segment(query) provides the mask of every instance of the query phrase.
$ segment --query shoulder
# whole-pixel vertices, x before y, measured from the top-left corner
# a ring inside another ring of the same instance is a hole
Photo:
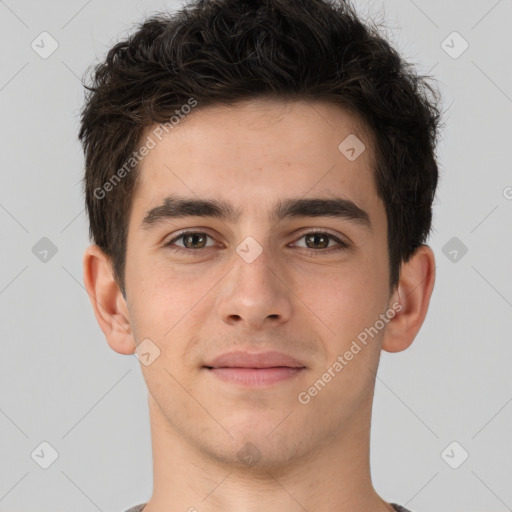
[[[143,503],[136,505],[133,507],[132,507],[125,511],[126,512],[142,512],[142,511],[144,507],[147,503]]]
[[[413,512],[400,505],[393,503],[391,503],[392,507],[398,512]]]

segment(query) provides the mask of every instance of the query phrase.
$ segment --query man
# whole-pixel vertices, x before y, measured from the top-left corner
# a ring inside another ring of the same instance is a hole
[[[84,256],[84,280],[98,322],[111,348],[121,354],[137,354],[147,386],[153,451],[154,487],[150,500],[132,508],[131,512],[295,511],[378,512],[407,510],[382,499],[372,486],[369,463],[369,435],[374,386],[381,351],[398,352],[410,346],[424,321],[434,284],[434,256],[427,244],[438,171],[434,153],[440,116],[434,90],[405,63],[375,29],[362,23],[350,5],[317,0],[207,0],[193,3],[173,15],[156,15],[145,21],[130,38],[115,45],[96,69],[83,112],[80,134],[86,158],[85,189],[92,241]]]

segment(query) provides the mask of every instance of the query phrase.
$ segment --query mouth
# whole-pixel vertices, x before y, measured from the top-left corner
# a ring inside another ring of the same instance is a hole
[[[305,370],[305,367],[293,367],[283,366],[259,368],[245,367],[213,367],[205,366],[204,368],[217,378],[223,381],[232,383],[248,387],[257,387],[266,386],[289,380]]]
[[[290,355],[275,351],[256,352],[244,351],[239,350],[222,354],[211,360],[206,362],[203,368],[217,378],[223,381],[250,387],[267,386],[291,379],[305,370],[306,368],[305,364]]]

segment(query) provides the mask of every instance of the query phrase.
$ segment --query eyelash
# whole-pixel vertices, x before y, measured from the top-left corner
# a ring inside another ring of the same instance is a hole
[[[311,255],[316,256],[323,252],[335,252],[348,249],[349,245],[334,235],[328,232],[319,230],[321,231],[312,231],[302,234],[297,240],[304,238],[305,236],[313,234],[325,236],[338,243],[338,247],[332,247],[324,249],[313,249],[301,248],[307,251]],[[213,238],[205,232],[197,231],[184,231],[164,245],[177,253],[189,256],[197,256],[201,250],[205,250],[207,248],[197,249],[188,249],[172,245],[177,241],[188,235],[195,234],[203,234],[210,238]]]

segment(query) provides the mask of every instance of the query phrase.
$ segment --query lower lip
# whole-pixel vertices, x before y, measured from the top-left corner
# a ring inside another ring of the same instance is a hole
[[[259,386],[264,386],[290,379],[300,373],[304,368],[279,367],[265,368],[232,368],[225,367],[223,368],[212,368],[208,370],[222,380],[243,385],[252,387]]]

